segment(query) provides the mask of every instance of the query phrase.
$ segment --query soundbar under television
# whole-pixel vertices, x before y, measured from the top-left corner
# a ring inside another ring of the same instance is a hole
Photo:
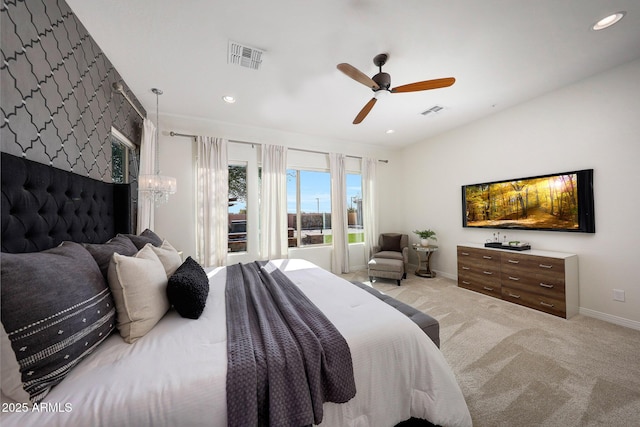
[[[593,169],[575,171],[462,186],[463,227],[476,228],[518,229],[595,233],[593,182]]]

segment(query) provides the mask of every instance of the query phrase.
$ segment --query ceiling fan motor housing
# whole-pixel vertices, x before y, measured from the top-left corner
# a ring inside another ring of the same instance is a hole
[[[378,90],[389,90],[391,85],[390,75],[387,73],[381,72],[372,77],[372,80],[376,83],[377,83],[380,88]]]

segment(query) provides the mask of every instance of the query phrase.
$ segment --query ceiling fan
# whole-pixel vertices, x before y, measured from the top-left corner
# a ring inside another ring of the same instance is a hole
[[[390,89],[391,83],[390,74],[382,72],[382,67],[386,62],[388,58],[388,54],[382,53],[374,57],[373,62],[379,69],[379,73],[370,78],[358,69],[347,63],[341,63],[337,65],[337,68],[349,77],[373,90],[374,96],[362,109],[354,119],[353,124],[357,124],[361,123],[371,110],[377,101],[378,97],[382,94],[420,91],[448,87],[454,84],[455,80],[453,77],[422,81],[400,86]]]

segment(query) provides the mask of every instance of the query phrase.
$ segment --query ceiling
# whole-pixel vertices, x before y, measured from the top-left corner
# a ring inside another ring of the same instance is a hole
[[[201,118],[220,122],[285,131],[396,148],[417,142],[640,57],[640,0],[404,0],[326,0],[314,3],[295,0],[250,1],[195,0],[180,2],[173,0],[66,0],[148,112],[155,113],[155,95],[150,91],[153,86],[165,91],[160,98],[160,114]],[[351,121],[372,96],[372,91],[335,69],[338,63],[347,62],[372,77],[377,71],[372,58],[382,52],[390,54],[383,70],[391,75],[391,87],[429,79],[455,77],[457,82],[449,88],[410,93],[397,93],[380,100],[362,123],[354,126]],[[227,63],[228,40],[265,50],[259,71]],[[598,32],[589,29],[596,21],[616,11],[627,11],[625,18],[611,28]],[[424,116],[419,113],[435,105],[445,107],[441,112]],[[224,103],[221,97],[232,94],[237,100],[234,104]]]

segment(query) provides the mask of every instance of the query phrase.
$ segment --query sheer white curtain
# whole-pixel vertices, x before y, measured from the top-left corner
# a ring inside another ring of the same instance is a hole
[[[378,231],[376,186],[376,176],[377,160],[369,158],[362,158],[362,189],[363,223],[364,231],[365,253],[368,260],[372,254],[372,246],[377,245],[379,232]]]
[[[228,170],[227,143],[225,139],[202,136],[197,136],[196,183],[196,201],[197,205],[196,234],[197,255],[199,263],[206,267],[226,265],[228,246]]]
[[[156,127],[151,120],[145,118],[143,121],[142,135],[140,149],[140,156],[139,175],[149,175],[157,173],[156,168]],[[137,230],[138,234],[147,229],[154,230],[154,200],[139,191],[138,196]]]
[[[332,235],[333,246],[332,255],[332,272],[336,274],[345,273],[349,273],[348,239],[346,195],[345,155],[336,153],[329,153],[330,164],[331,184],[331,213]]]
[[[276,259],[288,257],[287,212],[287,147],[264,144],[262,148],[262,164],[260,210],[260,255],[262,259]]]

